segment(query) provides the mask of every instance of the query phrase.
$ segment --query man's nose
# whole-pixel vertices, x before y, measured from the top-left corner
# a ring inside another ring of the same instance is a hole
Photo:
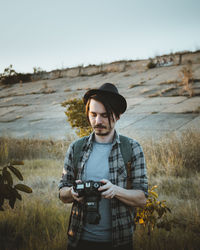
[[[102,117],[99,115],[97,115],[96,118],[96,124],[98,124],[102,123]]]

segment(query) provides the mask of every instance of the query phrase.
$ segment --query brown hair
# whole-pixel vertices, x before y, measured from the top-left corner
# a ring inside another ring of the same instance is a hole
[[[88,100],[86,104],[86,113],[88,121],[89,121],[89,108],[91,99],[93,99],[103,104],[105,108],[106,112],[109,122],[110,126],[111,124],[111,119],[113,119],[114,121],[113,112],[117,119],[118,117],[119,119],[120,114],[117,107],[117,103],[114,102],[114,100],[110,100],[110,98],[106,95],[98,94],[94,94],[96,95],[92,95]]]

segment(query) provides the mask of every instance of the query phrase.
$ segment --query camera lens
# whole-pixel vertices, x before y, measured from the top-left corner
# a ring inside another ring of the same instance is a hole
[[[95,189],[99,188],[100,184],[99,186],[99,183],[95,182],[93,186],[95,187],[93,188],[97,188]]]

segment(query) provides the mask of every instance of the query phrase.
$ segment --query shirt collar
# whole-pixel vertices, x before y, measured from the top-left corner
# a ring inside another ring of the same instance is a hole
[[[88,145],[92,144],[94,140],[95,136],[95,133],[93,131],[89,136],[88,141]]]
[[[118,133],[115,129],[114,137],[113,140],[112,145],[115,145],[117,142],[119,145],[120,141],[120,138]],[[93,131],[89,136],[87,146],[88,146],[92,145],[93,142],[95,137],[95,133]]]
[[[115,129],[115,132],[113,142],[112,144],[115,145],[117,142],[119,145],[120,141],[120,138],[118,133]]]

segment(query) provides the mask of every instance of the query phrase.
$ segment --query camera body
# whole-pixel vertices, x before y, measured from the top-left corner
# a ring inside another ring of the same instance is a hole
[[[102,193],[98,191],[98,188],[103,185],[105,185],[101,182],[95,181],[90,180],[88,181],[79,183],[75,183],[74,186],[74,191],[78,193],[79,197],[97,196],[100,196],[101,194]]]
[[[84,205],[85,217],[85,221],[90,224],[99,224],[100,219],[101,217],[99,213],[99,202],[101,199],[101,192],[99,191],[98,190],[99,187],[104,185],[104,183],[96,181],[89,180],[89,181],[79,183],[75,183],[73,189],[74,187],[74,191],[78,193],[79,197],[84,197]]]

